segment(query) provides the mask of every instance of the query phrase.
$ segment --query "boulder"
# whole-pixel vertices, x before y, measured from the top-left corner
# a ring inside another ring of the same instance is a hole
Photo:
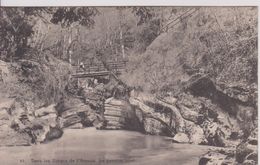
[[[184,106],[188,108],[192,111],[194,111],[198,113],[201,112],[201,111],[203,107],[203,103],[198,98],[191,95],[189,94],[183,93],[179,95],[178,96],[176,103],[177,106]]]
[[[206,139],[207,139],[208,143],[208,145],[216,146],[220,147],[224,147],[226,145],[225,142],[226,142],[225,139],[225,135],[224,133],[216,122],[204,122],[203,125],[204,134]]]
[[[48,131],[49,133],[50,127],[51,126],[45,125],[38,125],[37,129],[33,129],[33,132],[36,137],[35,141],[37,142],[35,143],[41,143],[45,141]]]
[[[194,123],[189,121],[185,121],[185,132],[187,132],[189,139],[189,143],[196,144],[207,144],[207,139],[205,137],[203,129],[198,125],[197,125]]]
[[[51,114],[56,114],[55,104],[52,104],[47,107],[43,107],[39,109],[35,110],[34,114],[35,114],[36,117],[40,117],[45,116]]]
[[[151,118],[149,118],[145,117],[143,121],[143,124],[145,133],[153,135],[165,135],[164,130],[165,130],[165,126],[164,125],[163,126],[161,122],[155,119]]]
[[[243,163],[243,165],[257,165],[257,163],[253,160],[245,160]]]
[[[46,137],[44,141],[44,143],[48,142],[49,141],[53,141],[51,140],[57,139],[61,137],[63,133],[62,129],[56,127],[52,128],[52,126],[49,131],[46,135]]]
[[[72,115],[63,119],[61,127],[64,128],[68,127],[77,123],[81,123],[82,119],[77,115]]]
[[[45,121],[47,125],[49,125],[53,127],[57,125],[57,115],[55,114],[51,114],[38,118]]]
[[[45,115],[43,116],[34,118],[31,122],[31,126],[32,125],[30,128],[35,138],[36,143],[41,143],[45,141],[47,137],[47,135],[50,131],[50,127],[51,128],[59,127],[59,124],[57,118],[57,114],[52,112],[50,113],[41,113]]]
[[[178,133],[174,136],[173,141],[173,142],[180,143],[189,143],[189,137],[184,133]]]
[[[179,105],[178,107],[180,112],[182,116],[185,120],[191,121],[195,123],[198,123],[201,115],[197,112],[192,110],[192,109],[189,108],[183,105]]]
[[[256,165],[257,163],[257,145],[252,145],[247,142],[243,142],[239,144],[236,149],[236,161],[239,163],[245,163],[243,162],[247,161],[251,162],[254,161]]]
[[[257,164],[258,158],[258,153],[259,152],[255,151],[251,153],[246,156],[245,161],[250,160],[251,162],[251,160],[256,162]]]
[[[199,165],[234,165],[235,160],[231,157],[228,156],[228,155],[215,151],[210,151],[208,152],[202,156],[201,156],[199,161]]]
[[[177,98],[168,96],[164,97],[162,99],[169,104],[175,105],[177,101]]]
[[[248,138],[247,137],[247,142],[252,145],[258,145],[258,128],[256,127],[250,134]]]
[[[0,107],[0,121],[4,121],[9,120],[9,115],[6,109],[1,109]]]
[[[82,129],[83,128],[83,124],[79,123],[78,123],[71,125],[66,128],[73,129]]]
[[[68,117],[72,115],[77,115],[77,114],[86,112],[87,113],[92,111],[90,107],[87,105],[83,103],[78,103],[80,104],[75,105],[72,107],[70,107],[64,110],[63,111],[60,116],[62,116],[64,118]]]

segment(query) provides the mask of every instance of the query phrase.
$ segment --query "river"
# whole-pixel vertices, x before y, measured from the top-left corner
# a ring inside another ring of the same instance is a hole
[[[112,131],[110,130],[97,130],[94,128],[86,128],[84,129],[69,129],[65,130],[63,136],[59,139],[45,144],[30,146],[8,147],[0,147],[0,164],[5,165],[15,165],[19,164],[30,165],[122,165],[120,164],[134,165],[197,165],[199,160],[199,156],[208,151],[208,146],[202,146],[186,144],[175,144],[163,137],[159,136],[144,135],[136,132],[117,130]]]

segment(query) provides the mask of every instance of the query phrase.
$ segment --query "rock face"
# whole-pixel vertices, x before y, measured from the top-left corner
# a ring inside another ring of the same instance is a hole
[[[248,164],[258,164],[258,138],[257,140],[258,129],[256,128],[257,129],[253,130],[247,139],[239,144],[236,149],[236,157],[235,157],[237,162],[239,163]]]
[[[34,60],[30,60],[22,59],[16,62],[10,63],[0,61],[0,116],[1,114],[0,127],[1,145],[29,145],[37,143],[48,142],[47,134],[50,134],[55,129],[60,131],[59,123],[57,122],[58,116],[55,105],[50,103],[56,102],[56,99],[64,95],[64,89],[69,77],[68,75],[70,68],[67,64],[54,58],[50,55],[43,55],[47,58],[44,58],[45,62],[40,63]],[[57,138],[60,136],[52,136]]]
[[[205,154],[202,156],[201,157],[199,161],[199,165],[233,165],[235,164],[234,155],[234,151],[230,150],[218,150],[214,151],[210,151]]]
[[[22,145],[22,146],[31,144],[31,138],[26,132],[22,131],[16,131],[16,130],[12,128],[12,117],[10,114],[10,110],[12,106],[14,103],[14,99],[2,98],[1,97],[0,112],[0,132],[1,145],[4,146],[14,146],[18,145],[18,146]]]
[[[257,165],[258,163],[257,138],[257,129],[253,130],[248,138],[244,140],[234,148],[229,149],[227,148],[218,149],[214,149],[210,151],[201,157],[199,163],[200,165],[223,164],[231,165],[235,164],[240,165],[240,164],[247,165]]]
[[[0,112],[1,116],[0,119],[1,126],[0,124],[1,134],[1,145],[6,145],[10,146],[17,145],[30,145],[34,143],[48,142],[47,134],[51,133],[51,128],[59,129],[57,121],[57,116],[55,108],[55,105],[51,105],[47,107],[43,107],[39,109],[34,110],[32,103],[28,102],[19,102],[13,99],[6,99],[6,101],[2,101],[5,99],[1,99],[1,103]]]
[[[131,112],[131,109],[128,107],[127,106],[124,101],[118,100],[112,98],[105,100],[105,108],[104,115],[106,123],[106,129],[122,129],[125,127],[126,123],[126,118],[128,117],[127,113]]]
[[[134,110],[129,103],[123,100],[121,100],[113,98],[110,98],[105,101],[105,106],[104,116],[106,124],[105,129],[119,129],[136,130],[140,130],[140,125]]]
[[[148,134],[159,135],[173,136],[174,135],[176,131],[174,127],[173,120],[176,120],[178,124],[176,124],[177,128],[181,128],[181,124],[178,122],[180,118],[176,119],[178,117],[173,118],[170,107],[167,108],[168,113],[164,113],[158,112],[151,106],[153,105],[158,105],[153,102],[153,99],[141,97],[145,99],[145,100],[141,100],[141,98],[139,97],[130,97],[129,100],[130,104],[135,108],[136,115],[137,115],[139,120],[143,126],[143,128],[144,132]],[[145,102],[146,99],[150,101],[148,104],[151,105],[149,106],[143,102]]]
[[[59,124],[58,126],[57,117],[57,112],[54,104],[51,105],[47,107],[43,107],[34,111],[35,117],[36,117],[32,122],[34,127],[38,128],[33,131],[36,137],[36,141],[39,142],[47,142],[47,141],[55,139],[56,138],[48,138],[48,135],[49,133],[50,135],[54,128],[61,130]],[[59,138],[58,136],[57,138]]]
[[[141,122],[146,133],[163,135],[170,136],[176,136],[176,134],[180,134],[188,138],[190,140],[185,139],[186,142],[196,144],[203,144],[222,147],[227,146],[231,146],[235,144],[230,142],[231,136],[236,132],[239,132],[238,122],[231,117],[230,117],[228,113],[221,109],[221,105],[216,104],[215,102],[208,98],[204,97],[198,97],[189,93],[182,92],[184,93],[179,94],[177,98],[171,98],[168,96],[166,100],[162,97],[155,97],[149,94],[132,92],[132,96],[128,99],[130,103],[135,109],[136,114]],[[194,85],[189,84],[187,89]],[[204,81],[202,78],[200,81]],[[209,83],[211,81],[205,81]]]
[[[13,99],[5,99],[1,98],[0,111],[0,136],[1,146],[14,146],[18,145],[18,146],[22,145],[22,146],[31,144],[31,137],[25,132],[18,132],[11,128],[12,123],[11,118],[13,117],[9,114],[8,110],[9,111],[14,101]]]
[[[59,119],[60,127],[63,128],[80,128],[92,126],[96,126],[99,121],[100,123],[101,118],[95,111],[91,109],[89,105],[85,104],[82,100],[78,99],[66,99],[68,100],[64,100],[59,103],[56,108],[57,108],[59,115]]]
[[[196,144],[205,144],[206,141],[203,129],[195,122],[191,119],[194,117],[188,118],[183,118],[182,114],[178,108],[173,104],[168,103],[168,101],[146,95],[145,97],[143,94],[129,99],[131,104],[135,106],[135,108],[140,110],[142,114],[141,120],[143,121],[144,130],[146,133],[160,135],[173,136],[177,138],[176,142],[178,141]],[[184,141],[180,140],[179,135],[182,135],[182,137],[185,137]]]

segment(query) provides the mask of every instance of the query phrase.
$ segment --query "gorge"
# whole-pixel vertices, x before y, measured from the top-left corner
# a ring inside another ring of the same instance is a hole
[[[115,8],[67,7],[69,8],[0,8],[5,17],[1,19],[0,27],[3,32],[1,42],[0,79],[0,160],[7,165],[20,163],[31,164],[130,164],[135,165],[158,164],[241,165],[254,165],[258,163],[258,132],[257,53],[257,7],[164,7],[137,7]],[[22,23],[19,35],[9,28],[15,26],[18,18]],[[22,39],[8,40],[13,37]],[[16,15],[10,14],[17,11]]]

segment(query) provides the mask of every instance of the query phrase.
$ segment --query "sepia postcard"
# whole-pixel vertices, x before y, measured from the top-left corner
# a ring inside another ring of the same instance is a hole
[[[7,165],[258,165],[258,7],[251,5],[224,6],[180,5],[101,5],[73,5],[72,1],[68,4],[41,6],[13,5],[13,1],[2,1],[0,9],[0,165]]]

